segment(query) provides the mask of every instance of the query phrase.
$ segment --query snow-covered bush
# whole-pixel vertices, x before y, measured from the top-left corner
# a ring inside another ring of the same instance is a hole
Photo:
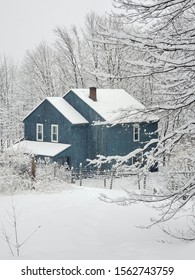
[[[181,145],[177,147],[173,150],[168,163],[167,171],[166,176],[167,184],[167,188],[174,191],[181,190],[179,189],[185,188],[185,185],[194,177],[195,173],[195,152],[193,148],[193,146],[185,144],[185,145],[179,144]]]
[[[38,192],[62,190],[67,187],[70,180],[70,173],[65,166],[61,166],[56,163],[43,162],[39,160],[33,160],[32,156],[24,154],[20,151],[15,151],[12,149],[8,149],[0,154],[0,193],[9,193],[13,194],[14,192],[30,190],[35,190]]]
[[[33,184],[34,187],[37,192],[47,192],[54,191],[59,190],[57,191],[63,190],[68,187],[69,187],[70,179],[70,171],[64,166],[59,165],[55,162],[53,163],[37,160],[36,169],[36,176],[34,181]]]
[[[0,192],[12,193],[17,190],[21,190],[30,189],[31,187],[30,171],[30,167],[31,161],[30,156],[22,154],[20,151],[15,151],[11,149],[7,149],[7,150],[1,153],[0,154]]]

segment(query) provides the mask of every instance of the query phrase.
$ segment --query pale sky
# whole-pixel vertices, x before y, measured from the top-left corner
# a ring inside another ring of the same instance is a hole
[[[104,13],[112,10],[112,0],[0,0],[0,55],[5,55],[13,58],[15,62],[20,61],[23,57],[26,50],[31,49],[38,45],[42,40],[46,40],[48,42],[53,42],[54,38],[53,30],[57,25],[69,27],[75,24],[80,26],[84,23],[86,14],[91,11],[94,11],[101,15],[106,14]]]

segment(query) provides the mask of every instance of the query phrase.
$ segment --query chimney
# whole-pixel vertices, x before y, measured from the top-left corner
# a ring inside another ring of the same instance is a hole
[[[96,91],[96,87],[90,87],[89,90],[89,98],[93,100],[93,101],[97,101]]]

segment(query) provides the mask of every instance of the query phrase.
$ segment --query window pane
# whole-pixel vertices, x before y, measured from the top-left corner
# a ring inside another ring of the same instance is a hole
[[[58,125],[51,125],[51,141],[56,142],[58,142]]]
[[[43,125],[41,124],[37,124],[37,140],[38,140],[42,141],[43,139]]]
[[[139,125],[134,125],[133,128],[133,140],[135,141],[139,141],[140,135],[140,130]]]
[[[53,126],[53,133],[57,133],[57,127],[55,126]]]
[[[57,135],[55,134],[53,134],[53,141],[57,141]]]

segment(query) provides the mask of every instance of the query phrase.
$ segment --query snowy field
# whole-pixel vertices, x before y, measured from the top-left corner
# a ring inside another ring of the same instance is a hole
[[[105,260],[124,259],[195,259],[195,243],[191,243],[177,240],[166,235],[158,225],[148,229],[144,228],[140,228],[140,226],[149,224],[150,217],[156,215],[155,210],[147,205],[141,204],[134,204],[127,206],[120,206],[113,203],[105,203],[99,199],[101,193],[105,194],[112,198],[116,198],[126,196],[126,193],[122,190],[122,186],[128,188],[127,178],[119,185],[116,180],[113,185],[113,190],[102,188],[102,182],[96,180],[88,181],[84,181],[85,186],[71,185],[65,183],[60,186],[54,191],[39,192],[35,191],[21,193],[13,195],[13,202],[16,207],[17,220],[18,224],[18,236],[20,243],[27,237],[39,226],[41,226],[37,231],[20,249],[20,257],[12,256],[6,242],[0,237],[0,259],[67,259],[71,260],[76,259],[88,259],[92,260],[97,259]],[[14,237],[13,230],[9,223],[12,201],[12,196],[0,194],[0,211],[1,229],[3,224],[14,243]],[[185,229],[185,221],[180,219],[171,222],[172,229],[176,226]]]

